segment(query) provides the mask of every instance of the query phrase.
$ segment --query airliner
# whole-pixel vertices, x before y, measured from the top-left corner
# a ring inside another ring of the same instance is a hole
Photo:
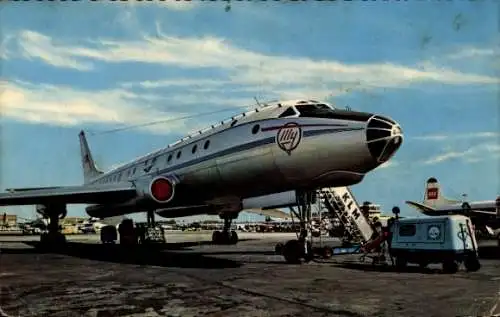
[[[403,133],[399,124],[390,118],[376,114],[339,109],[328,103],[314,100],[286,100],[260,104],[254,109],[190,134],[174,143],[104,173],[96,166],[83,131],[79,133],[83,179],[83,185],[8,189],[6,193],[0,194],[0,205],[36,205],[36,211],[50,219],[49,234],[51,242],[65,240],[58,232],[58,219],[66,216],[66,204],[87,204],[86,211],[89,216],[101,219],[145,211],[150,216],[158,215],[165,218],[172,218],[204,214],[218,215],[225,220],[224,231],[214,231],[213,242],[231,241],[235,244],[238,239],[236,232],[230,231],[231,223],[241,211],[270,208],[279,208],[296,205],[298,197],[322,187],[348,186],[360,183],[366,174],[390,159],[400,147],[403,141]]]
[[[468,202],[446,198],[441,192],[439,183],[436,178],[432,177],[427,180],[425,190],[424,199],[422,203],[411,201],[406,201],[407,204],[418,209],[422,213],[428,216],[436,216],[452,214],[463,214],[469,216],[476,228],[481,229],[483,226],[489,234],[495,236],[500,239],[500,195],[495,200],[477,201]]]

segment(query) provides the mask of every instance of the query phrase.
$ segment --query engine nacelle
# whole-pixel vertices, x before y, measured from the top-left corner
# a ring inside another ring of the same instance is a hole
[[[293,206],[297,206],[297,198],[296,191],[288,191],[284,192],[267,195],[248,198],[242,200],[242,208],[245,209],[253,209],[251,208],[265,209],[280,208]]]
[[[157,176],[148,183],[143,186],[138,187],[137,189],[139,197],[144,197],[152,200],[157,203],[164,204],[170,202],[173,198],[175,194],[175,182],[167,177],[163,176]]]

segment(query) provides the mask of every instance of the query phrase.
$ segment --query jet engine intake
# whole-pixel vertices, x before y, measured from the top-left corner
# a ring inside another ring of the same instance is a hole
[[[158,203],[163,204],[170,202],[173,198],[175,194],[175,185],[173,181],[168,178],[164,176],[159,176],[154,178],[153,178],[145,188],[139,192],[139,196],[144,196]]]

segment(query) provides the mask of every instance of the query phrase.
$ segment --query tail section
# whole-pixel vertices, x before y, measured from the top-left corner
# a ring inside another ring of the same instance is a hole
[[[81,131],[79,134],[80,145],[83,173],[84,179],[84,183],[88,183],[91,180],[104,173],[98,169],[94,161],[86,139],[84,131]]]
[[[427,206],[433,207],[437,207],[439,206],[453,204],[460,203],[462,201],[449,199],[443,196],[440,189],[440,185],[436,178],[432,177],[427,180],[424,197],[423,204]]]

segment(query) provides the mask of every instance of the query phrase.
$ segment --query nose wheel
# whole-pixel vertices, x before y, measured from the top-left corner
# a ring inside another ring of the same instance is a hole
[[[314,192],[305,192],[303,193],[297,194],[297,207],[298,211],[296,211],[292,208],[290,208],[292,213],[299,219],[300,226],[300,230],[297,236],[297,239],[287,241],[285,244],[278,243],[275,248],[275,252],[282,255],[287,263],[294,264],[300,264],[302,259],[309,263],[313,258],[312,244],[310,240],[312,233],[310,224],[311,222],[311,206],[313,199]]]
[[[230,230],[232,223],[232,219],[225,216],[224,221],[224,227],[222,231],[214,231],[212,235],[212,242],[215,244],[237,244],[239,240],[238,233],[234,230]]]

